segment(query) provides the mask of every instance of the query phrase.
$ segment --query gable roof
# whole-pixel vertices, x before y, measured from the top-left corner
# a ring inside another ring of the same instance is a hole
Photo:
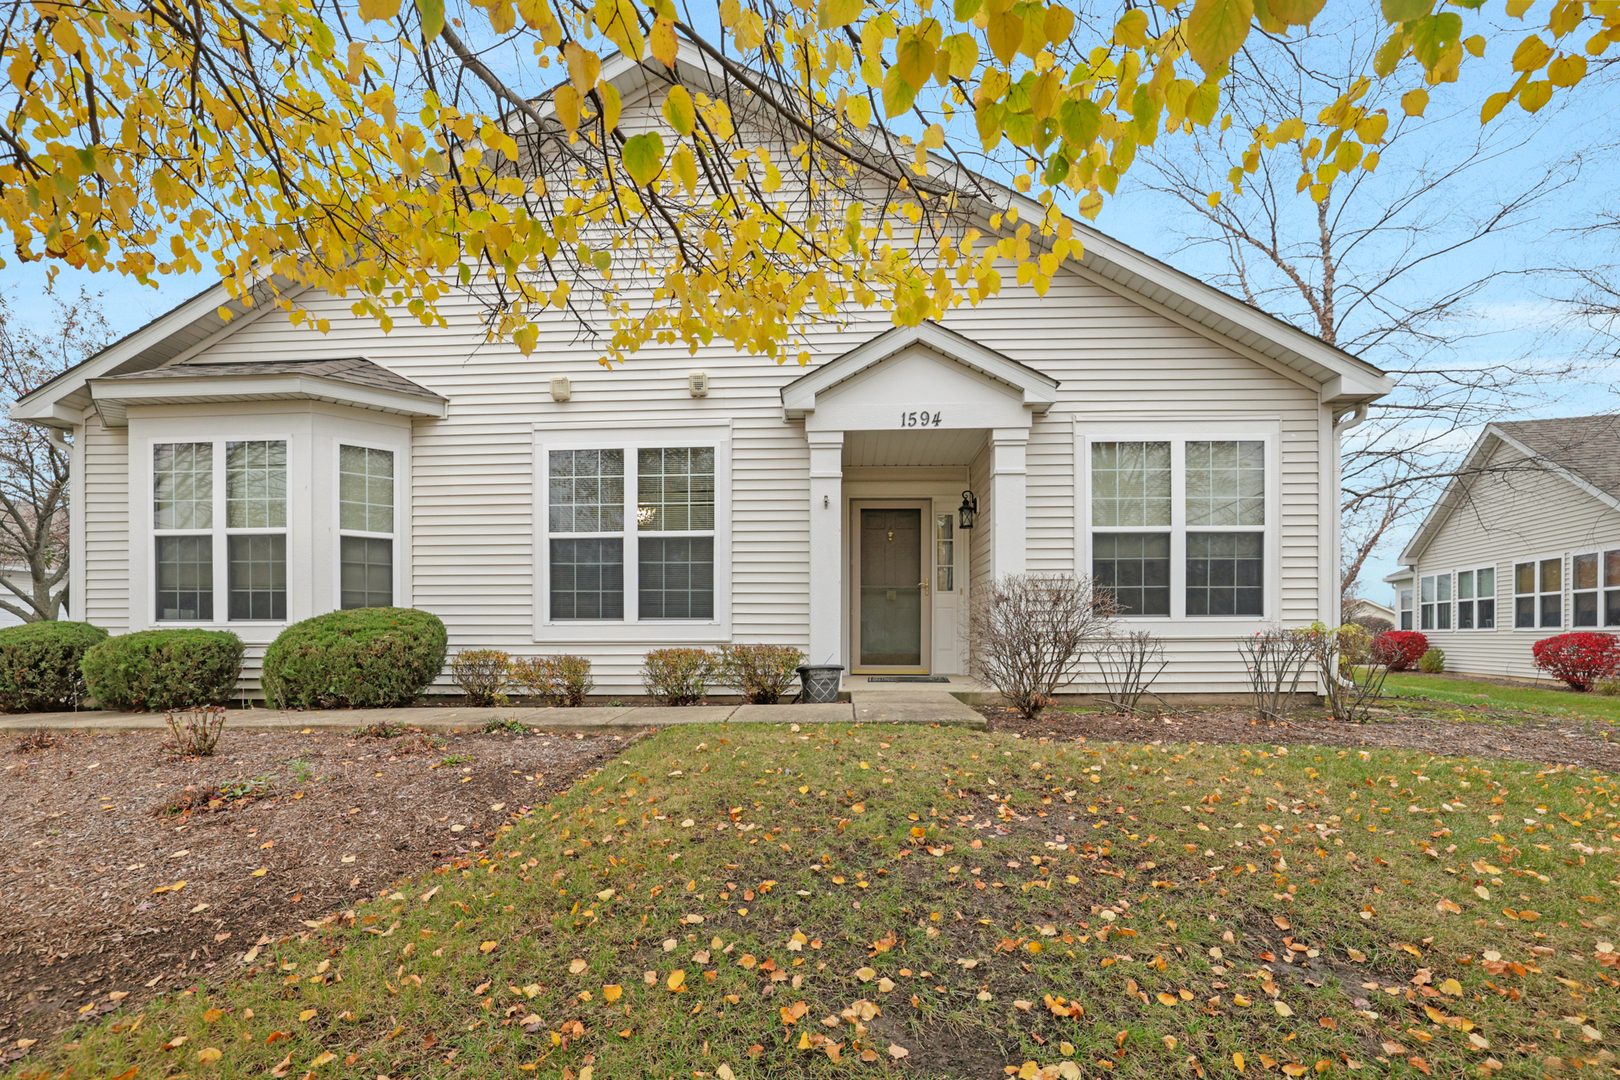
[[[1485,472],[1498,447],[1504,444],[1522,453],[1550,473],[1564,479],[1613,508],[1620,509],[1620,414],[1602,414],[1594,416],[1494,422],[1486,426],[1401,554],[1400,561],[1409,565],[1418,559],[1453,511],[1466,500],[1469,485]]]
[[[1075,230],[1084,247],[1081,268],[1123,291],[1142,298],[1251,353],[1289,369],[1318,388],[1320,402],[1348,409],[1386,395],[1395,387],[1392,379],[1374,366],[1086,224],[1076,222]],[[211,337],[228,331],[227,320],[217,314],[222,308],[237,316],[265,309],[273,296],[286,296],[304,287],[278,277],[260,283],[252,305],[232,300],[222,285],[213,286],[12,404],[12,417],[66,429],[75,425],[90,402],[85,383],[90,379],[157,367],[195,349]],[[603,60],[602,75],[626,99],[654,83],[652,58],[638,62],[617,52]],[[1033,199],[968,170],[936,153],[932,156],[942,175],[955,171],[972,176],[977,186],[995,191],[1004,205],[1017,206],[1024,221],[1039,221],[1046,209]],[[728,75],[712,60],[687,47],[677,60],[687,78],[724,82]],[[973,208],[985,220],[1003,208],[986,202]],[[549,93],[534,101],[537,112],[551,114],[553,106]]]
[[[1045,413],[1056,400],[1057,380],[931,320],[914,327],[894,327],[810,371],[784,386],[780,392],[786,418],[796,419],[815,409],[817,396],[913,346],[922,345],[937,354],[1021,392],[1024,404],[1037,413]]]
[[[436,418],[445,416],[446,398],[362,357],[336,359],[195,363],[181,363],[151,370],[129,372],[88,380],[90,395],[104,423],[112,427],[126,426],[128,405],[267,400],[317,400],[388,413]]]

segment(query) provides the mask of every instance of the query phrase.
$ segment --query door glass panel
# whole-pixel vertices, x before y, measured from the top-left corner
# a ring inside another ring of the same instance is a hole
[[[923,568],[922,563],[922,509],[863,508],[860,512],[860,596],[859,661],[862,666],[922,667]]]

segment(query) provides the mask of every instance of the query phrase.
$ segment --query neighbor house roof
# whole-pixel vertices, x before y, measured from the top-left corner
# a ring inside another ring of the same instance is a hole
[[[1620,509],[1620,414],[1602,414],[1593,416],[1497,422],[1487,425],[1401,554],[1402,563],[1414,564],[1453,511],[1467,499],[1469,484],[1486,472],[1499,447],[1505,444],[1532,460],[1537,466],[1565,480],[1615,509]]]
[[[1349,410],[1391,392],[1394,381],[1373,365],[1082,223],[1074,229],[1085,249],[1078,265],[1085,274],[1133,295],[1245,352],[1258,362],[1285,369],[1318,391],[1319,401]],[[239,317],[264,311],[272,298],[292,296],[303,288],[280,278],[261,281],[251,305],[231,298],[222,285],[212,287],[19,400],[11,408],[15,418],[68,429],[78,423],[89,403],[88,380],[155,368],[193,355],[230,330],[227,314]],[[602,74],[627,100],[656,81],[650,65],[618,54],[603,60]],[[1037,221],[1046,209],[1030,198],[977,175],[976,185],[995,192],[1006,203],[1017,207],[1024,221]],[[709,58],[683,48],[678,63],[694,80],[724,78]],[[1001,208],[986,203],[974,209],[985,219]],[[552,112],[550,96],[534,102],[541,114]],[[943,174],[961,166],[935,158]]]
[[[128,372],[87,380],[92,400],[107,426],[125,426],[128,405],[269,400],[315,400],[410,416],[443,417],[446,401],[442,396],[362,357],[336,359],[182,363],[149,370]]]

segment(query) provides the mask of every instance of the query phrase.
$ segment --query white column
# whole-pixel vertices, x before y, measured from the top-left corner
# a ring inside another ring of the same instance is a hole
[[[994,576],[1024,573],[1027,566],[1026,460],[1029,429],[1012,429],[993,429],[991,435],[992,451],[990,467],[990,511],[992,567]]]
[[[843,611],[842,478],[842,454],[843,432],[807,431],[810,451],[809,493],[809,635],[808,662],[812,664],[842,664]]]

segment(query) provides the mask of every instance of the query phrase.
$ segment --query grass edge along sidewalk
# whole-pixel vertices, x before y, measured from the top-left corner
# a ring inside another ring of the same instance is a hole
[[[487,854],[400,887],[291,941],[255,947],[242,957],[244,977],[85,1027],[13,1068],[15,1075],[271,1077],[535,1076],[568,1078],[886,1074],[1152,1077],[1265,1075],[1524,1076],[1615,1061],[1607,1047],[1620,979],[1615,939],[1617,784],[1585,771],[1387,751],[1054,743],[958,729],[882,726],[673,728],[639,743],[554,803],[499,828]]]

